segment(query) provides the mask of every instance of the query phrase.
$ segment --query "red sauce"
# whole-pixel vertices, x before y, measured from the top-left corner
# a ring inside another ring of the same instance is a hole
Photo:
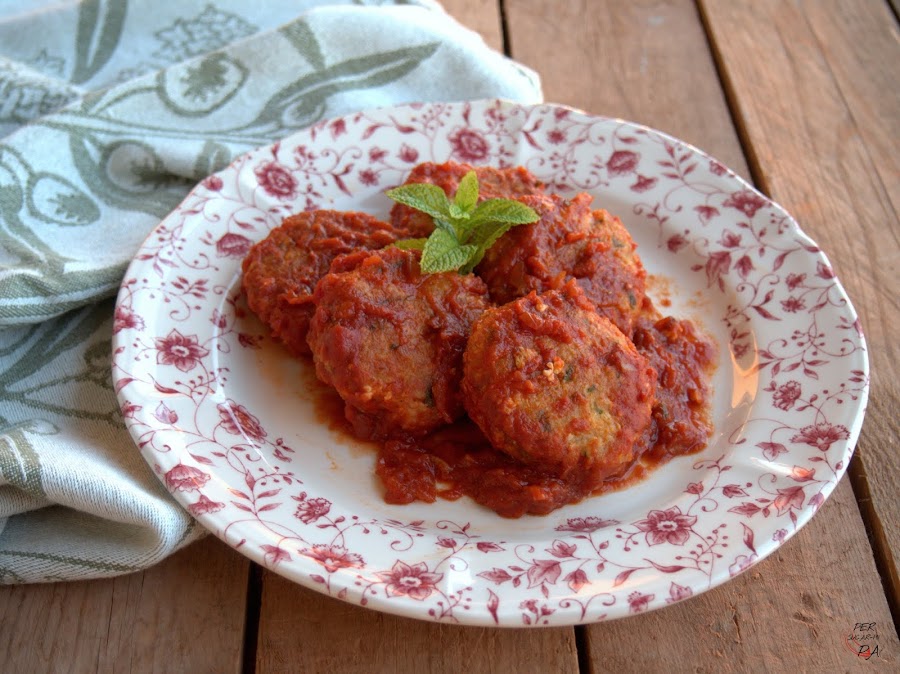
[[[515,460],[492,446],[473,422],[466,418],[421,437],[402,437],[371,444],[378,452],[376,472],[384,488],[384,501],[394,504],[406,504],[418,501],[430,503],[438,499],[455,500],[465,495],[505,517],[516,518],[525,514],[542,515],[590,496],[622,489],[643,480],[655,469],[674,457],[696,453],[704,449],[710,432],[708,378],[716,358],[716,347],[689,321],[659,316],[645,298],[646,310],[638,321],[633,336],[635,347],[647,357],[658,374],[658,385],[651,423],[641,440],[636,459],[624,472],[599,482],[590,475],[575,471],[564,479]],[[350,425],[344,417],[340,398],[323,385],[317,397],[317,412],[324,423],[353,437]]]
[[[645,456],[658,457],[657,462],[681,455],[695,453],[704,448],[712,428],[709,416],[709,388],[707,382],[715,362],[716,352],[714,344],[699,332],[691,321],[669,317],[655,319],[649,316],[641,316],[631,338],[639,351],[648,357],[658,376],[658,383],[650,428],[648,429]]]
[[[647,474],[647,464],[638,461],[621,475],[602,482],[599,488],[591,490],[584,486],[592,481],[586,474],[573,475],[563,479],[515,460],[492,446],[473,422],[464,419],[420,439],[393,440],[384,443],[379,450],[376,472],[385,488],[384,498],[387,503],[404,504],[416,501],[433,502],[438,498],[455,500],[464,495],[505,517],[516,518],[526,514],[545,515],[569,503],[577,502],[588,496],[622,488],[642,479]],[[662,457],[653,457],[653,464],[659,463]]]

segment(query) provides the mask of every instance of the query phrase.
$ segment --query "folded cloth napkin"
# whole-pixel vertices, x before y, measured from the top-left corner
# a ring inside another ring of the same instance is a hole
[[[288,3],[248,3],[235,0],[168,0],[145,4],[123,0],[83,0],[75,2],[0,0],[0,389],[0,583],[33,582],[109,576],[146,568],[203,534],[184,510],[171,498],[142,459],[123,424],[110,377],[110,340],[114,325],[114,295],[129,260],[154,225],[181,201],[193,184],[247,150],[270,143],[320,119],[363,109],[407,102],[498,97],[529,103],[542,99],[537,75],[495,52],[429,0],[384,2],[304,0]]]

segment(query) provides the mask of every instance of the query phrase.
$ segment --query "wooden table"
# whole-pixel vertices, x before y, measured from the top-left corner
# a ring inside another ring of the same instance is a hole
[[[895,560],[900,553],[900,462],[897,415],[900,410],[900,349],[890,324],[900,311],[896,273],[900,253],[900,51],[896,3],[879,0],[445,0],[448,11],[492,45],[541,73],[546,100],[650,125],[707,150],[787,208],[826,252],[862,318],[873,371],[869,409],[850,472],[810,524],[771,557],[724,586],[664,610],[604,624],[539,630],[508,630],[437,625],[384,615],[321,596],[263,570],[211,536],[145,572],[108,580],[0,588],[0,671],[339,672],[673,672],[894,670],[900,667],[900,647],[894,622],[900,617],[900,581]],[[879,653],[868,661],[853,656],[843,643],[848,628],[860,623],[877,623]]]

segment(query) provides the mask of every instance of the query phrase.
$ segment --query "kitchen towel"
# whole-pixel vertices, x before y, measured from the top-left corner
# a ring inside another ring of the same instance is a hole
[[[429,0],[366,2],[307,0],[290,2],[83,0],[76,2],[0,0],[0,584],[108,577],[147,568],[204,533],[172,498],[140,455],[124,426],[110,376],[110,345],[115,323],[114,296],[128,263],[153,226],[178,205],[194,184],[250,149],[273,142],[319,120],[359,110],[409,102],[503,98],[527,104],[542,101],[537,74],[499,54]]]

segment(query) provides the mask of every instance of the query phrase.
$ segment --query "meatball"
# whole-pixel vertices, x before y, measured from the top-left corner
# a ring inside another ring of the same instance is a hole
[[[451,199],[456,193],[459,183],[468,172],[474,170],[479,181],[479,201],[494,198],[513,198],[524,195],[543,193],[543,184],[533,175],[522,167],[500,169],[484,166],[475,167],[466,163],[448,162],[439,165],[431,162],[427,162],[418,165],[413,169],[404,184],[419,183],[430,183],[441,187]],[[409,232],[411,237],[426,237],[433,229],[432,217],[399,203],[394,205],[391,211],[391,222],[397,229]]]
[[[388,248],[375,252],[359,252],[338,258],[316,288],[314,299],[316,308],[308,336],[318,378],[335,388],[345,402],[345,414],[360,438],[385,438],[403,433],[418,435],[453,421],[465,414],[460,391],[462,356],[472,323],[489,306],[486,287],[478,277],[451,272],[425,275],[419,269],[420,252]]]
[[[474,324],[464,356],[464,376],[462,386],[466,410],[496,448],[526,464],[540,467],[566,479],[574,475],[592,491],[604,479],[621,473],[635,459],[639,441],[650,423],[657,375],[647,360],[609,320],[598,315],[585,295],[573,281],[558,290],[530,294],[511,303],[487,310]]]
[[[394,242],[399,236],[392,226],[363,213],[320,210],[290,216],[264,239],[252,247],[242,263],[243,273],[242,286],[250,309],[264,322],[293,355],[306,355],[310,353],[305,337],[314,311],[312,296],[316,283],[327,272],[332,261],[340,254],[360,249],[377,249]]]
[[[475,271],[487,284],[493,301],[502,304],[535,291],[539,293],[562,286],[567,281],[574,278],[601,315],[609,319],[629,336],[645,296],[646,272],[636,252],[636,245],[620,220],[601,209],[591,210],[592,196],[582,193],[569,200],[553,195],[536,195],[520,197],[519,201],[534,209],[541,218],[535,223],[513,227],[490,248]]]

